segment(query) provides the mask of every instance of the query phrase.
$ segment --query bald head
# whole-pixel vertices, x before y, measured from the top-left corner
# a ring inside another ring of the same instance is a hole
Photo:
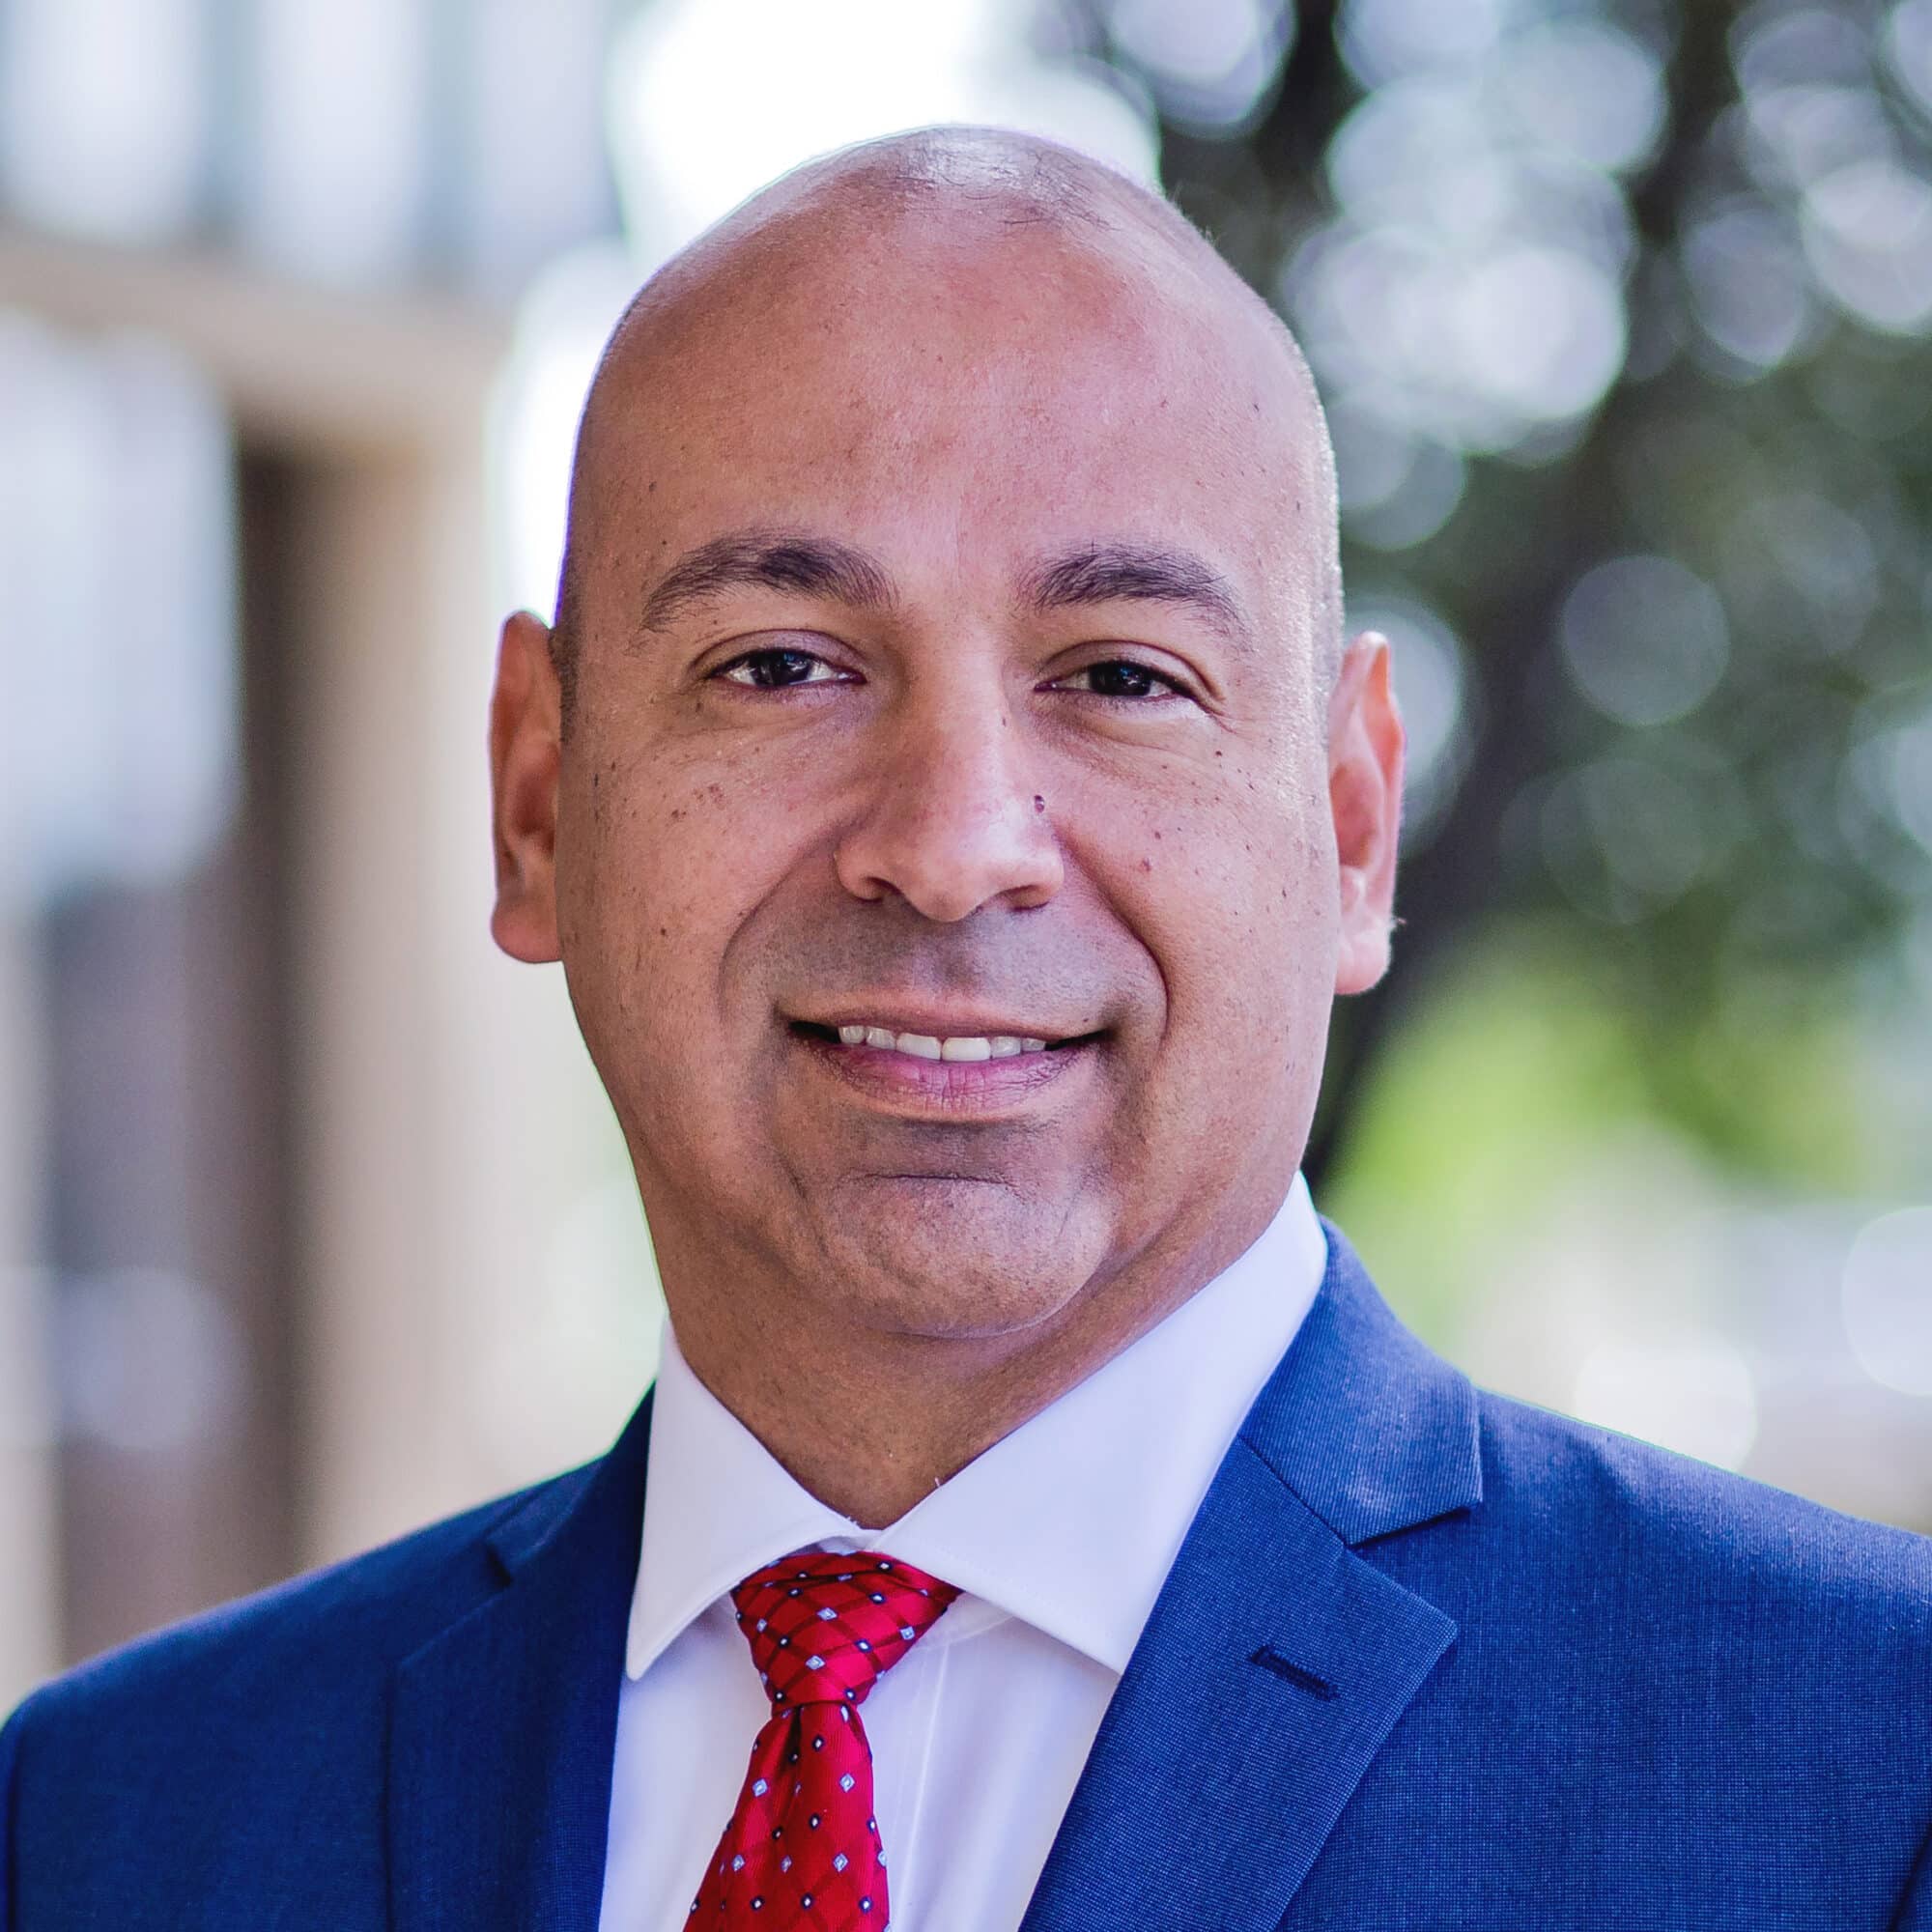
[[[740,206],[657,271],[637,295],[607,346],[580,431],[553,645],[567,720],[574,708],[592,573],[634,565],[639,473],[652,459],[635,429],[639,408],[674,431],[677,389],[726,348],[753,373],[770,366],[775,332],[918,328],[934,294],[951,294],[982,311],[986,337],[1026,326],[1053,302],[1028,300],[1056,280],[1087,327],[1047,348],[1068,355],[1115,355],[1145,369],[1153,336],[1181,361],[1223,361],[1250,421],[1221,425],[1232,442],[1257,438],[1273,444],[1274,469],[1293,478],[1270,536],[1276,568],[1303,620],[1294,627],[1325,692],[1340,661],[1342,611],[1333,462],[1326,427],[1305,361],[1287,327],[1168,200],[1088,156],[1039,138],[986,128],[927,128],[849,148],[802,165]]]

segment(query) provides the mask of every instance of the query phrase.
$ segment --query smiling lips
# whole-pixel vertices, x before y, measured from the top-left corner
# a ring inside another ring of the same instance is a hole
[[[837,1030],[838,1039],[847,1047],[863,1046],[893,1051],[928,1061],[980,1062],[1044,1052],[1048,1047],[1045,1038],[1006,1035],[939,1037],[860,1023],[839,1025]]]
[[[865,1018],[792,1019],[789,1027],[795,1038],[811,1048],[824,1067],[852,1087],[894,1107],[934,1105],[950,1116],[963,1110],[1009,1107],[1053,1085],[1103,1039],[1101,1031],[1064,1036],[992,1032],[972,1034],[940,1032],[937,1013],[899,1013],[897,1026]]]
[[[1057,1037],[1004,1033],[950,1034],[913,1030],[921,1022],[931,1028],[938,1015],[901,1014],[915,1026],[890,1026],[864,1019],[791,1020],[790,1033],[843,1088],[903,1119],[999,1119],[1027,1108],[1092,1060],[1091,1052],[1105,1036],[1098,1032]]]

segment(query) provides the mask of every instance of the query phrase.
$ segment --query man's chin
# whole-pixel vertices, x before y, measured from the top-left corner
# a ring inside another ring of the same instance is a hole
[[[821,1232],[822,1247],[838,1276],[838,1293],[861,1326],[941,1339],[986,1339],[1037,1329],[1070,1304],[1105,1261],[1107,1235],[1098,1215],[1037,1197],[1003,1181],[936,1175],[884,1176],[849,1179],[838,1188],[837,1216]]]

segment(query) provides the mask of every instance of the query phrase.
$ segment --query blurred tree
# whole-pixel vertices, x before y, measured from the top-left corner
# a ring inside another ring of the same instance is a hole
[[[1351,612],[1389,627],[1423,764],[1406,843],[1398,965],[1382,988],[1340,1009],[1311,1171],[1334,1155],[1390,1033],[1480,930],[1528,913],[1568,928],[1575,969],[1634,1020],[1649,1106],[1740,1168],[1834,1181],[1825,1139],[1780,1118],[1778,1062],[1812,1067],[1838,1048],[1842,1009],[1910,998],[1903,939],[1932,909],[1932,462],[1923,430],[1932,396],[1932,0],[1087,0],[1058,30],[1108,63],[1159,114],[1169,191],[1299,329],[1335,419]]]

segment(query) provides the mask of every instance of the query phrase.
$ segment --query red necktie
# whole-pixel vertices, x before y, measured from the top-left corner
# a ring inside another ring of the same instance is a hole
[[[879,1676],[901,1658],[957,1596],[957,1589],[905,1563],[868,1551],[845,1555],[807,1552],[782,1559],[748,1577],[731,1594],[774,1713],[755,1738],[744,1787],[691,1912],[693,1924],[706,1932],[883,1932],[889,1918],[886,1860],[874,1811],[872,1757],[859,1709]]]

